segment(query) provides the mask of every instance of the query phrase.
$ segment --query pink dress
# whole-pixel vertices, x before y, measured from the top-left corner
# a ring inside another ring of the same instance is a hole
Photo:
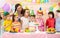
[[[44,31],[44,23],[43,18],[39,19],[38,17],[36,20],[39,24],[38,28],[40,31]]]

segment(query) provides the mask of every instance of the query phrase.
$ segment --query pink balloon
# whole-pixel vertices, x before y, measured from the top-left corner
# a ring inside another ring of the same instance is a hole
[[[3,10],[9,12],[10,8],[10,5],[6,3],[5,3],[3,7],[2,8]]]

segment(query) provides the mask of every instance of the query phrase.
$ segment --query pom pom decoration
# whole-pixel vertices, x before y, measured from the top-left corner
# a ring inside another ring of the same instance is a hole
[[[2,15],[6,16],[10,14],[8,12],[3,12],[5,13]]]
[[[6,3],[5,3],[3,7],[2,8],[3,10],[9,12],[10,10],[10,5]]]

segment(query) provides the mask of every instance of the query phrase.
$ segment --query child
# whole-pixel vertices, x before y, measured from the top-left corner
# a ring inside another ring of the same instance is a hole
[[[42,17],[43,15],[43,11],[39,11],[41,10],[37,11],[37,15],[36,18],[37,16],[36,21],[37,21],[39,25],[38,26],[39,31],[44,31],[44,21]]]
[[[30,18],[29,26],[29,30],[32,32],[35,32],[36,31],[36,27],[35,23],[36,23],[35,15],[31,15]]]
[[[4,24],[4,30],[8,32],[11,30],[12,20],[11,21],[10,16],[8,12],[6,12],[5,11],[4,16],[6,16],[6,21],[5,19],[3,26]]]
[[[18,21],[18,16],[13,15],[13,20],[11,32],[20,32],[21,28],[21,23],[22,22]]]
[[[56,21],[56,25],[55,28],[56,26],[56,31],[59,32],[60,32],[60,10],[57,10],[57,16]]]
[[[22,24],[22,28],[24,31],[27,26],[28,28],[29,23],[29,9],[25,9],[24,12],[23,17],[21,17]]]
[[[55,22],[54,13],[53,12],[49,12],[48,14],[49,18],[46,20],[47,32],[50,33],[54,33],[55,31]]]

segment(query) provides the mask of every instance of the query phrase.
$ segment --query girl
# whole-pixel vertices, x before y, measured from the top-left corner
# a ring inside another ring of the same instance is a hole
[[[57,16],[56,21],[56,25],[55,28],[56,26],[56,31],[59,32],[60,32],[60,10],[57,10]]]
[[[37,11],[37,16],[36,21],[37,21],[39,25],[38,24],[38,28],[40,31],[44,31],[44,21],[42,17],[43,15],[43,11],[39,11],[41,10]]]
[[[13,15],[13,20],[11,32],[20,32],[21,28],[21,21],[18,21],[18,16]]]
[[[29,21],[29,9],[25,9],[24,12],[23,17],[21,17],[22,25],[22,29],[26,29],[24,28],[28,27]]]
[[[54,33],[55,31],[55,22],[54,13],[53,12],[49,12],[48,14],[49,18],[46,20],[47,32],[50,33]]]

